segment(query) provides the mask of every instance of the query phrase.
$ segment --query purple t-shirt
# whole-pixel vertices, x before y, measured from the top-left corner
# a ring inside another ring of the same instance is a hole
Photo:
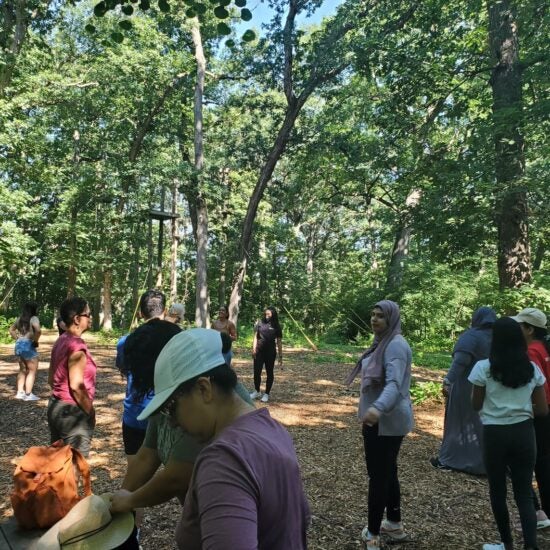
[[[181,550],[216,550],[223,549],[246,550],[302,550],[307,548],[306,532],[310,519],[309,506],[304,491],[297,459],[292,440],[286,429],[271,417],[267,409],[263,408],[241,416],[199,454],[187,494],[181,519],[176,531],[176,542]]]

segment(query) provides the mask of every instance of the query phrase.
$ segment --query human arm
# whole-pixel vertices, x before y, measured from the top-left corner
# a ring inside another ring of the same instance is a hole
[[[234,341],[237,339],[237,334],[236,327],[234,323],[230,321],[228,321],[228,325],[227,326],[228,330],[228,334],[233,342]]]
[[[444,382],[447,380],[449,385],[455,383],[459,378],[464,377],[468,374],[468,370],[471,366],[472,362],[472,357],[469,353],[462,351],[458,351],[453,354],[452,362],[448,372],[445,377]]]
[[[156,450],[147,448],[142,446],[134,462],[138,464],[131,470],[129,469],[122,485],[122,490],[115,492],[113,496],[111,508],[113,512],[129,511],[138,508],[150,507],[167,502],[176,496],[183,497],[187,490],[193,469],[193,464],[189,462],[181,462],[171,459],[163,469],[158,470],[161,463]]]
[[[279,366],[281,366],[281,368],[283,363],[282,350],[282,337],[277,337],[276,342],[277,343],[278,359]]]
[[[546,397],[546,394],[544,390],[544,386],[537,386],[533,391],[531,398],[533,406],[533,412],[535,416],[544,416],[548,415],[548,405]]]
[[[249,470],[242,463],[240,458],[222,448],[209,448],[203,456],[200,463],[197,467],[195,489],[200,520],[201,546],[203,550],[218,550],[223,547],[241,550],[257,550],[259,545],[258,536],[258,522],[259,490],[256,482]],[[269,500],[270,495],[264,495],[265,500]]]
[[[388,413],[395,407],[399,400],[402,393],[401,388],[405,377],[408,371],[410,374],[410,350],[405,341],[401,339],[400,341],[393,341],[388,344],[384,354],[384,367],[385,381],[383,390],[372,406],[382,413]]]
[[[252,349],[252,355],[255,357],[257,349],[257,331],[255,331],[254,334]]]
[[[40,337],[41,335],[41,328],[40,323],[38,317],[34,316],[30,318],[30,326],[32,334],[33,334],[32,339],[34,344],[37,345]]]
[[[471,398],[472,406],[475,411],[479,411],[482,409],[484,400],[485,398],[486,390],[485,386],[481,386],[473,384],[472,389],[472,393]]]
[[[18,333],[15,322],[9,328],[8,330],[11,337],[15,340],[17,340],[18,336]]]
[[[73,353],[69,356],[68,363],[69,390],[78,407],[84,411],[89,417],[95,419],[95,412],[92,401],[85,386],[84,377],[87,360],[86,354],[82,349]]]

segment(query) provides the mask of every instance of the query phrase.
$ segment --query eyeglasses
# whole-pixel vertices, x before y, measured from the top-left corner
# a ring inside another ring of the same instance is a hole
[[[92,317],[92,313],[91,312],[89,313],[81,313],[76,316],[91,318]]]
[[[178,400],[181,395],[179,392],[175,392],[165,403],[161,408],[159,412],[164,416],[173,419],[175,415]]]

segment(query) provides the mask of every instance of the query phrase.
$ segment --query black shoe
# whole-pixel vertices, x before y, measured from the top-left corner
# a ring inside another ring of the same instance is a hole
[[[446,471],[452,471],[452,468],[448,467],[441,463],[438,457],[431,457],[429,461],[431,465],[435,468],[439,470]]]

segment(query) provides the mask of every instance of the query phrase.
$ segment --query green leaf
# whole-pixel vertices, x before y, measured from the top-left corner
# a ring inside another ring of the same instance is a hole
[[[106,2],[102,1],[100,2],[94,6],[94,15],[98,17],[102,17],[106,14],[107,10],[107,7]]]
[[[133,6],[129,4],[126,4],[121,7],[122,12],[126,15],[130,16],[133,14],[134,10]]]
[[[165,0],[159,0],[158,5],[159,10],[164,13],[168,13],[170,11],[170,7],[167,1]]]
[[[249,9],[245,8],[241,10],[240,16],[243,21],[250,21],[252,18],[252,13]]]
[[[87,24],[84,28],[86,32],[92,34],[96,32],[96,28],[95,26],[91,24]]]
[[[225,46],[231,49],[232,48],[236,47],[234,46],[236,45],[234,40],[233,39],[229,39],[225,42]]]
[[[246,0],[235,0],[235,2],[234,2],[237,7],[242,7],[246,6]]]
[[[220,22],[217,26],[217,30],[220,35],[227,35],[231,34],[231,30],[229,26],[224,22]]]
[[[114,32],[110,34],[112,40],[117,43],[120,44],[124,41],[124,37],[121,33],[117,32]]]
[[[217,6],[214,10],[214,15],[219,19],[225,19],[229,16],[229,12],[222,6]]]
[[[245,42],[250,42],[254,40],[255,40],[256,36],[255,32],[250,29],[249,29],[243,34],[242,39]]]
[[[120,20],[118,24],[120,28],[126,31],[128,31],[132,29],[132,22],[128,20]]]

